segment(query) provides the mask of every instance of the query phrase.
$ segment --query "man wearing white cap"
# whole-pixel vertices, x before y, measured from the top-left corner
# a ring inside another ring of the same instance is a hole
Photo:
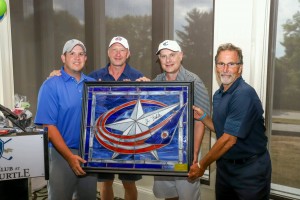
[[[139,71],[130,66],[127,62],[127,60],[130,56],[129,46],[128,42],[126,38],[119,36],[115,36],[111,41],[108,47],[108,55],[110,62],[103,68],[92,72],[89,76],[99,81],[134,81],[139,78],[144,75]],[[125,190],[125,200],[137,200],[137,189],[135,183],[135,181],[139,180],[143,177],[141,175],[133,174],[119,174],[119,178],[122,182]],[[100,193],[101,199],[106,200],[110,200],[114,198],[113,190],[113,186],[114,174],[107,174],[99,174],[98,179],[100,183]]]
[[[91,77],[95,78],[96,80],[103,81],[134,81],[139,78],[143,76],[143,74],[139,71],[132,67],[127,63],[127,59],[130,57],[130,53],[128,41],[123,37],[119,36],[115,36],[117,37],[112,38],[108,48],[108,55],[110,62],[103,68],[95,71],[88,75]]]
[[[127,63],[127,60],[130,56],[129,45],[127,39],[121,36],[113,37],[108,47],[108,56],[110,61],[105,67],[95,71],[87,75],[99,81],[134,81],[144,76],[140,71],[139,71],[132,67]],[[125,190],[125,200],[137,200],[137,189],[135,183],[135,181],[139,180],[143,177],[141,175],[131,174],[119,174],[119,178],[122,182]],[[99,176],[100,188],[100,192],[101,200],[110,200],[114,197],[112,184],[113,186],[114,174],[107,173],[105,174],[100,173]],[[54,70],[49,76],[61,76],[60,70]]]
[[[64,64],[61,68],[61,76],[55,76],[48,79],[43,83],[39,91],[37,109],[35,120],[35,124],[48,128],[49,146],[49,166],[48,197],[49,200],[61,200],[72,199],[73,194],[77,189],[77,199],[88,200],[96,200],[96,191],[97,177],[88,175],[84,171],[79,164],[86,162],[78,154],[80,135],[81,112],[82,98],[82,93],[84,82],[89,81],[96,81],[82,73],[85,63],[87,59],[86,54],[86,49],[83,43],[75,38],[66,42],[63,48],[61,59]]]
[[[162,68],[164,72],[158,75],[153,81],[194,81],[194,105],[202,105],[208,114],[209,112],[209,100],[208,93],[205,86],[200,78],[195,74],[185,69],[182,65],[183,53],[180,47],[176,41],[172,40],[165,40],[160,44],[156,53],[157,54]],[[198,179],[193,182],[190,182],[184,177],[158,176],[154,176],[154,183],[153,190],[155,197],[160,198],[164,198],[168,200],[198,200],[200,197],[200,180]],[[198,163],[198,157],[200,154],[200,148],[202,141],[204,133],[205,128],[203,123],[199,121],[195,121],[194,126],[194,148],[193,163]],[[144,77],[138,80],[141,81],[147,81],[147,78]]]

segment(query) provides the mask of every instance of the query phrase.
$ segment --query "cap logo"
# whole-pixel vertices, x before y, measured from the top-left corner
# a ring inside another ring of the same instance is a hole
[[[115,40],[118,41],[122,41],[122,38],[120,37],[116,37]]]
[[[168,45],[168,41],[167,41],[163,43],[163,46],[167,46]]]
[[[129,45],[127,41],[124,37],[120,36],[117,36],[113,38],[112,39],[108,47],[111,47],[113,44],[118,43],[119,43],[129,50]]]

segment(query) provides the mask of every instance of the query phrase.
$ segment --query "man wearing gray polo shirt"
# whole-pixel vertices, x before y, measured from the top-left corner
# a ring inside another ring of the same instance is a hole
[[[180,47],[176,41],[172,40],[166,40],[159,44],[157,54],[162,68],[164,72],[158,75],[153,81],[194,81],[194,105],[202,105],[205,111],[209,113],[209,100],[208,93],[204,84],[200,78],[195,74],[185,69],[182,65],[183,53]],[[189,182],[186,177],[159,176],[155,176],[153,189],[154,195],[158,198],[164,198],[169,200],[182,199],[192,200],[196,200],[200,199],[200,180],[198,179],[193,182]],[[195,121],[194,126],[194,148],[193,163],[197,163],[201,145],[205,129],[205,127],[203,123],[199,121]]]

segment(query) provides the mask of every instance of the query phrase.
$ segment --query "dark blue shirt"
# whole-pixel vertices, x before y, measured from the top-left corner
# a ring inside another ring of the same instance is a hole
[[[108,69],[110,65],[110,63],[108,63],[105,67],[95,71],[89,74],[89,77],[91,77],[97,80],[98,81],[134,81],[139,78],[144,76],[143,75],[140,71],[139,71],[132,67],[126,63],[124,70],[118,80],[115,80],[113,76],[110,74]],[[102,103],[97,103],[97,105],[103,105],[111,103],[112,99],[107,96],[98,96],[96,100]],[[96,116],[98,116],[104,112],[106,112],[105,106],[97,106],[96,109]]]
[[[228,152],[223,155],[224,158],[231,159],[247,158],[253,155],[262,153],[266,151],[267,139],[265,132],[264,119],[263,114],[264,112],[259,98],[255,90],[241,78],[240,76],[225,93],[222,85],[215,93],[213,97],[213,121],[217,137],[220,138],[224,132],[237,137],[237,142]]]
[[[118,80],[115,80],[113,76],[109,74],[109,72],[108,68],[110,65],[110,63],[109,62],[106,66],[106,67],[100,69],[93,72],[88,75],[89,76],[97,80],[97,81],[134,81],[139,78],[144,76],[143,75],[140,71],[139,71],[132,67],[126,63],[125,69],[124,70],[120,77],[119,76]]]

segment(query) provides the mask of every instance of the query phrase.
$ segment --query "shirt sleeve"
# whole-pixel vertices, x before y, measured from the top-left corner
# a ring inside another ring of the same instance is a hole
[[[54,82],[49,79],[43,83],[43,84],[40,89],[38,96],[37,110],[35,120],[35,124],[39,125],[48,124],[55,125],[57,124],[58,112],[58,99],[56,89]]]
[[[208,114],[210,114],[210,106],[208,92],[205,86],[202,81],[200,81],[196,80],[195,82],[194,80],[194,105],[201,108]]]

